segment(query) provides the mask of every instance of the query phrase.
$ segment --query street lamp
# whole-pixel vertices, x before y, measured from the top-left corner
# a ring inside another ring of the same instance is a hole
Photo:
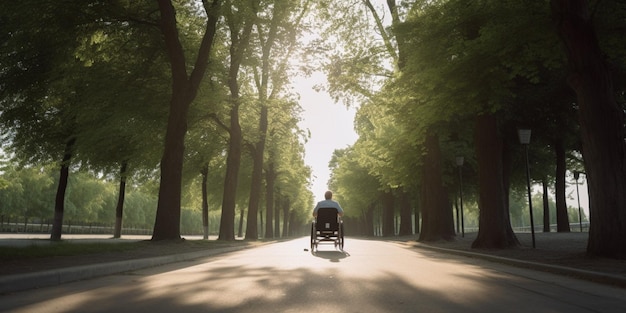
[[[464,237],[464,227],[463,206],[463,198],[462,177],[462,168],[464,161],[464,157],[462,156],[457,156],[456,159],[456,164],[458,168],[459,176],[459,189],[460,199],[461,221],[461,227],[462,237]],[[457,229],[458,227],[458,213],[457,215]]]
[[[583,230],[582,225],[582,213],[581,209],[579,192],[578,181],[579,178],[581,173],[585,174],[584,173],[579,171],[574,171],[574,176],[576,183],[576,187],[578,206],[579,214],[579,218],[580,232],[584,231]]]
[[[532,245],[534,249],[536,246],[535,241],[534,224],[532,204],[530,177],[529,165],[528,148],[530,142],[531,134],[531,129],[518,129],[518,134],[520,143],[525,146],[526,171],[527,181],[527,187],[529,207],[530,216],[530,220],[532,240]]]

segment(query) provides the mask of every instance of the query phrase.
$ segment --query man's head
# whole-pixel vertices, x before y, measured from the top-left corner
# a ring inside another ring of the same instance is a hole
[[[324,197],[325,195],[325,199],[328,200],[332,199],[332,195],[333,195],[331,191],[326,191]]]

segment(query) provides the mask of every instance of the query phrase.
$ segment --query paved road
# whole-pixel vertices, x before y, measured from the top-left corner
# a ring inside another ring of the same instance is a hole
[[[626,312],[626,290],[470,258],[411,248],[387,242],[347,239],[344,252],[336,251],[332,246],[320,245],[320,251],[313,255],[308,250],[308,237],[295,240],[278,243],[189,262],[180,263],[123,274],[0,296],[0,311],[23,312],[293,312],[566,312]]]

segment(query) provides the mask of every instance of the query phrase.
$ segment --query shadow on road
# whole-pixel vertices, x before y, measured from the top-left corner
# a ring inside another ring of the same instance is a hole
[[[332,262],[340,262],[340,260],[350,256],[350,254],[346,251],[335,250],[333,251],[322,251],[316,250],[318,251],[311,251],[312,255],[316,256],[316,257],[330,260]]]

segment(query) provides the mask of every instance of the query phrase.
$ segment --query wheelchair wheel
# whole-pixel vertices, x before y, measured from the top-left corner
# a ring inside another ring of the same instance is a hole
[[[344,230],[343,223],[341,223],[340,226],[339,246],[342,251],[344,247]]]
[[[310,245],[311,251],[313,251],[316,245],[316,235],[315,226],[313,222],[311,226],[311,230]]]

